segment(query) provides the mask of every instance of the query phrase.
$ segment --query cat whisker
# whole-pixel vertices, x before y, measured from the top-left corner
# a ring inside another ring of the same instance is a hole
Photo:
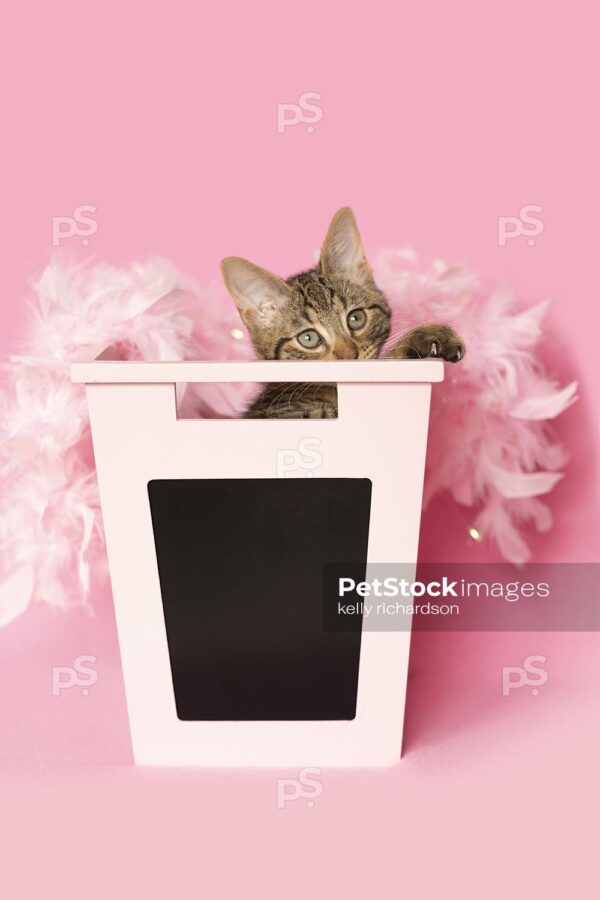
[[[409,344],[396,344],[393,349],[411,350],[415,352],[417,356],[417,358],[421,359],[423,358],[421,354],[417,348]],[[403,359],[408,357],[404,356]]]
[[[294,383],[281,383],[281,385],[272,398],[267,410],[266,416],[268,417],[274,403],[276,403],[284,394],[289,388],[291,386],[293,387]]]
[[[404,337],[406,337],[412,330],[410,327],[408,328],[399,330],[392,333],[388,337],[385,342],[385,345],[392,344]]]

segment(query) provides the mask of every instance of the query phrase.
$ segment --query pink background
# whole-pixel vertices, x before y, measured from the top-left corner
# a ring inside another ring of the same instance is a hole
[[[559,424],[574,461],[553,499],[557,528],[534,546],[537,560],[597,560],[598,307],[596,270],[598,233],[597,26],[589,3],[440,3],[298,4],[58,3],[14,6],[0,39],[3,103],[1,352],[14,350],[23,331],[28,279],[41,271],[52,251],[51,219],[86,203],[97,207],[98,230],[86,248],[76,236],[63,243],[74,254],[122,264],[160,253],[203,284],[217,277],[220,257],[241,254],[287,275],[310,262],[334,210],[353,205],[369,251],[410,243],[425,260],[435,255],[467,264],[488,282],[509,284],[528,302],[554,298],[546,357],[559,379],[580,378],[580,399]],[[94,596],[95,616],[52,614],[38,607],[0,633],[1,880],[11,880],[10,897],[199,896],[313,896],[431,897],[454,892],[469,897],[596,896],[600,668],[597,634],[416,635],[413,642],[404,761],[388,772],[322,772],[323,792],[311,809],[301,800],[276,808],[276,777],[297,773],[135,770],[131,756],[111,599]],[[443,499],[424,524],[423,546],[438,558],[481,559],[488,549],[471,545]],[[85,653],[97,656],[98,680],[86,697],[76,688],[51,696],[51,669]],[[537,697],[527,687],[502,697],[502,667],[518,665],[530,654],[545,655],[548,680]],[[498,219],[531,204],[542,206],[543,231],[531,247],[523,236],[498,246]],[[277,102],[294,103],[305,92],[321,93],[322,118],[310,134],[302,123],[277,134]]]

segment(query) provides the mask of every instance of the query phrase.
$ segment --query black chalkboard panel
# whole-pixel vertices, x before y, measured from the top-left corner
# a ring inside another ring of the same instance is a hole
[[[371,493],[369,479],[282,478],[276,479],[152,480],[148,487],[177,712],[182,720],[347,720],[355,717],[361,631],[338,633],[323,629],[323,569],[328,563],[366,563]]]

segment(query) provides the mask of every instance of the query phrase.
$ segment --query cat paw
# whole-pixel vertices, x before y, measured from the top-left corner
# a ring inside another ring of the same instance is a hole
[[[437,323],[428,323],[415,329],[404,336],[389,355],[402,358],[439,358],[453,363],[458,362],[464,358],[466,350],[465,344],[457,333],[449,326]]]
[[[464,343],[458,334],[451,329],[447,328],[447,333],[443,335],[438,334],[432,337],[431,346],[429,352],[429,357],[440,357],[445,360],[453,363],[461,361],[464,358],[466,349]]]

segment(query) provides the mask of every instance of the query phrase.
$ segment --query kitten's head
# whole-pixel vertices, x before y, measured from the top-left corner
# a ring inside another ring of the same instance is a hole
[[[241,258],[231,257],[222,261],[222,272],[227,287],[249,332],[258,354],[265,359],[367,359],[377,357],[389,334],[391,313],[386,299],[375,283],[371,269],[367,262],[354,215],[348,207],[334,215],[325,240],[318,266],[285,281]]]

